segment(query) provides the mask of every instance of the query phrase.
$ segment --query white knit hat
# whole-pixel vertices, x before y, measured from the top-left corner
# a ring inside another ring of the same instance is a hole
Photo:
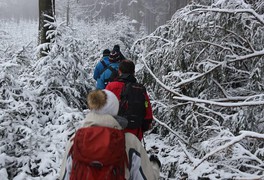
[[[115,94],[110,91],[103,89],[105,90],[97,90],[90,92],[87,98],[88,106],[91,111],[98,114],[108,114],[113,116],[117,115],[119,107],[119,102]]]

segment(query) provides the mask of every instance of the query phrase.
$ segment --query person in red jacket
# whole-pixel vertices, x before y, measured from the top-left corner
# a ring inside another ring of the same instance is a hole
[[[124,60],[120,62],[118,71],[119,75],[119,76],[115,81],[108,83],[108,84],[105,89],[106,89],[114,93],[117,97],[119,101],[120,102],[122,90],[126,83],[134,83],[138,82],[134,75],[135,73],[135,65],[132,61],[128,60]],[[129,132],[134,134],[141,141],[143,137],[143,133],[151,128],[151,124],[153,120],[153,113],[148,94],[147,95],[147,92],[144,93],[146,102],[145,103],[145,116],[143,121],[141,127],[135,129],[127,128],[126,127],[125,132]]]

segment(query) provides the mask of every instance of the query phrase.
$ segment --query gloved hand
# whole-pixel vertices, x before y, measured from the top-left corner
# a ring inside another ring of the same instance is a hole
[[[161,163],[157,156],[153,154],[149,157],[149,160],[158,164],[159,168],[161,167]]]

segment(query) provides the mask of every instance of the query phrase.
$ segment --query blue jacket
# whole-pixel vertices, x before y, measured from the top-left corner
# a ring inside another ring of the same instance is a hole
[[[107,84],[105,82],[106,79],[109,79],[112,73],[113,72],[109,69],[107,69],[101,74],[100,78],[97,79],[96,89],[105,89],[105,88]],[[112,67],[117,70],[118,70],[119,64],[119,62],[114,62],[116,63],[111,63],[108,65]]]
[[[101,73],[105,68],[101,61],[103,61],[104,61],[107,66],[110,64],[109,59],[108,55],[107,57],[106,55],[105,58],[104,56],[100,62],[98,62],[95,68],[93,78],[96,80],[99,78]]]

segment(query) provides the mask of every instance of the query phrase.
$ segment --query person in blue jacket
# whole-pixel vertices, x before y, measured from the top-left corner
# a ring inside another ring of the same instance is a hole
[[[110,64],[109,59],[110,51],[109,49],[105,49],[103,52],[103,57],[97,64],[94,71],[93,77],[97,82],[97,80],[100,76],[104,69],[107,68],[108,65]]]
[[[97,80],[96,89],[105,89],[105,88],[109,81],[110,82],[117,78],[118,77],[119,59],[119,54],[114,52],[115,53],[111,53],[109,57],[109,61],[110,63],[106,69],[102,72],[100,76]]]

